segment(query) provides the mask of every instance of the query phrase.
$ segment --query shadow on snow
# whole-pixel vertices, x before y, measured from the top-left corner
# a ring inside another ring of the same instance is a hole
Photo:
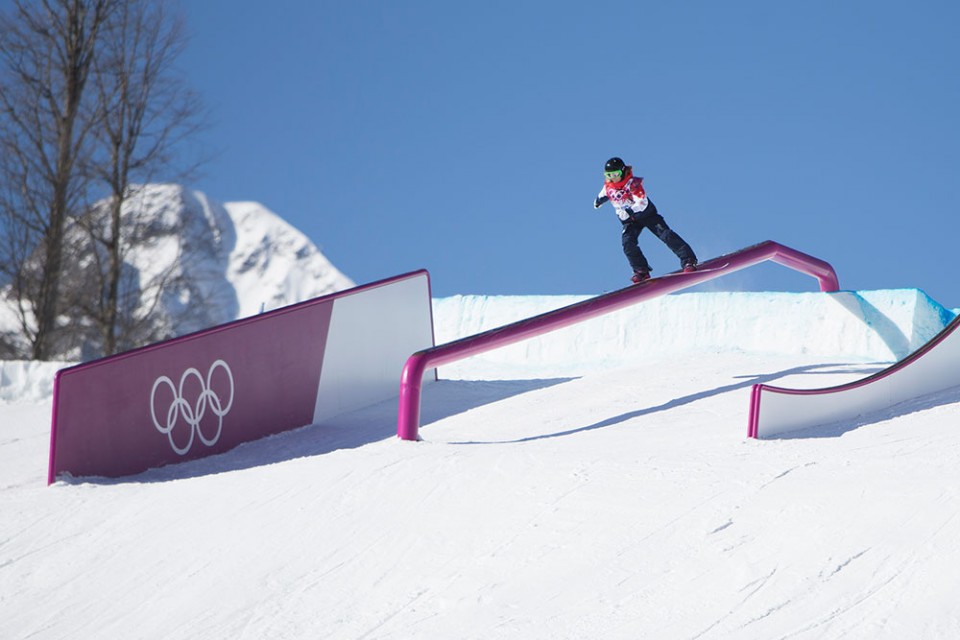
[[[851,421],[840,422],[817,426],[765,437],[764,440],[781,440],[827,438],[835,438],[861,427],[877,423],[941,406],[960,402],[960,386],[914,398],[877,411],[864,414]]]
[[[308,426],[240,445],[230,451],[205,458],[152,469],[137,475],[114,479],[87,477],[60,480],[69,483],[111,484],[163,482],[255,468],[301,458],[319,456],[342,450],[349,450],[396,436],[397,398],[339,416],[333,421]],[[422,424],[429,424],[481,406],[567,382],[575,378],[554,378],[550,379],[480,381],[439,380],[423,388]],[[671,410],[697,401],[797,374],[831,374],[848,364],[821,364],[796,367],[773,373],[736,376],[741,381],[673,399],[667,402],[614,416],[595,423],[555,432],[507,440],[480,440],[448,442],[455,445],[497,444],[521,443],[567,436],[613,426],[635,418]],[[960,402],[960,386],[950,390],[913,399],[882,411],[862,416],[856,421],[823,426],[781,435],[776,439],[837,437],[862,426],[942,405]],[[844,373],[873,373],[875,369],[843,368]]]
[[[239,445],[229,451],[203,458],[151,469],[139,474],[118,478],[89,477],[61,478],[60,482],[73,484],[90,483],[108,485],[116,484],[164,482],[260,467],[306,457],[318,456],[359,447],[396,436],[397,422],[397,399],[393,398],[337,417],[327,422],[307,426]],[[567,382],[573,378],[525,380],[471,381],[438,380],[423,387],[422,422],[432,422],[517,395]]]
[[[833,363],[801,366],[769,374],[756,374],[734,377],[744,379],[742,381],[674,399],[659,405],[644,408],[611,417],[595,423],[558,432],[525,437],[511,440],[483,441],[467,441],[453,442],[449,444],[492,444],[519,443],[567,436],[608,427],[640,417],[677,408],[704,399],[734,391],[751,387],[755,384],[771,383],[786,376],[801,374],[830,374],[837,373],[836,367],[844,367],[843,373],[861,373],[865,375],[876,372],[876,368],[848,368],[847,364]]]

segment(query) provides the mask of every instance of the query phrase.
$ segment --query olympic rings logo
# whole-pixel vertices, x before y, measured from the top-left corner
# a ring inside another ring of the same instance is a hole
[[[223,425],[223,418],[231,409],[234,398],[234,382],[231,370],[225,361],[218,359],[210,367],[205,379],[196,368],[188,368],[182,375],[177,387],[168,376],[161,376],[154,382],[151,394],[151,415],[154,425],[159,432],[167,436],[173,450],[179,455],[185,455],[190,449],[197,436],[205,446],[213,446],[219,439]],[[219,369],[223,369],[229,382],[229,399],[224,403],[222,398],[212,388],[213,375]],[[157,391],[162,387],[169,387],[173,400],[167,409],[164,421],[158,420],[157,409]],[[178,446],[174,439],[173,433],[181,418],[189,429],[189,438],[185,446]],[[192,405],[186,398],[184,392],[188,382],[195,379],[199,382],[200,391]],[[216,430],[210,435],[205,434],[202,426],[203,420],[208,409],[216,419]]]

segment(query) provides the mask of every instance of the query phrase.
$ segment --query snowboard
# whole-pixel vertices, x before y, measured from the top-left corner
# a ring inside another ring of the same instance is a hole
[[[636,284],[641,285],[651,282],[666,278],[674,277],[689,276],[694,274],[714,271],[721,270],[729,266],[729,262],[724,264],[710,267],[708,268],[699,268],[695,271],[691,272],[678,271],[665,274],[661,276],[652,277],[648,279]]]

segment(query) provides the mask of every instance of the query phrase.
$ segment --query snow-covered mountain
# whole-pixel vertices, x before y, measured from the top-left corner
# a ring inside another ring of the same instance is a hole
[[[129,286],[139,292],[140,302],[134,317],[148,318],[160,337],[180,335],[355,286],[353,282],[330,263],[309,238],[264,206],[255,202],[218,203],[200,192],[175,184],[151,184],[140,186],[122,208],[122,224],[127,238],[133,238],[137,246],[124,259]],[[0,329],[17,327],[12,309],[0,304]],[[75,356],[84,359],[96,355],[96,348],[83,347]],[[94,206],[105,207],[106,201]]]
[[[202,193],[172,183],[146,186],[139,196],[128,204],[126,214],[136,209],[141,217],[161,222],[167,228],[184,228],[189,232],[160,242],[137,253],[135,266],[146,274],[170,268],[180,258],[180,268],[199,270],[210,276],[206,294],[222,302],[209,319],[211,324],[218,324],[351,287],[355,284],[331,264],[309,238],[264,206],[255,202],[216,202]],[[166,307],[176,306],[172,298]]]

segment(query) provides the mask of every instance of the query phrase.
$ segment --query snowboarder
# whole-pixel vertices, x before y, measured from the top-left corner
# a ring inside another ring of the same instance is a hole
[[[594,203],[594,208],[599,208],[608,200],[613,204],[616,213],[622,224],[622,248],[634,273],[631,279],[635,284],[650,278],[650,267],[638,244],[638,236],[644,228],[648,228],[678,256],[684,272],[696,271],[698,260],[692,248],[675,232],[669,227],[651,200],[647,197],[643,184],[643,178],[634,176],[631,167],[618,157],[612,157],[606,163],[604,169],[605,183]]]

